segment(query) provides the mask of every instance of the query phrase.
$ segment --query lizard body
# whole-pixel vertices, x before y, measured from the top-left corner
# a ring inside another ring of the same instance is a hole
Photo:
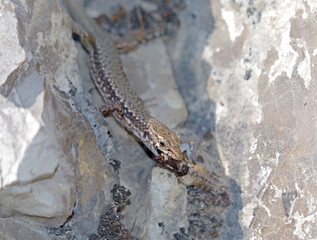
[[[107,104],[101,109],[104,115],[111,111],[119,123],[120,123],[137,136],[152,152],[155,156],[155,160],[176,172],[178,176],[183,176],[180,180],[189,185],[191,184],[211,187],[215,194],[224,192],[225,188],[218,177],[197,164],[189,161],[184,153],[180,150],[180,142],[178,136],[174,133],[163,123],[150,115],[144,107],[143,101],[139,98],[130,85],[123,70],[120,59],[110,35],[104,31],[92,20],[86,15],[83,6],[83,0],[67,0],[68,8],[72,17],[83,29],[78,30],[75,27],[73,31],[80,37],[82,44],[89,53],[91,74],[96,86]]]

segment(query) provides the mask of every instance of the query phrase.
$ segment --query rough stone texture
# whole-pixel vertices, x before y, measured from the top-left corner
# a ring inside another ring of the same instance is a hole
[[[9,24],[4,27],[1,23],[1,47],[2,51],[0,68],[2,85],[1,86],[1,138],[0,187],[1,191],[0,198],[0,217],[8,217],[16,215],[28,216],[36,221],[46,222],[48,226],[60,226],[72,212],[75,199],[75,190],[73,161],[69,150],[71,146],[70,133],[73,118],[70,109],[57,98],[54,103],[51,97],[53,86],[57,84],[56,79],[63,80],[65,72],[60,63],[69,61],[69,46],[61,41],[61,36],[66,37],[67,29],[63,27],[65,19],[61,14],[57,14],[59,9],[55,1],[43,5],[39,2],[30,2],[23,4],[17,1],[0,1],[1,21]],[[28,7],[33,11],[27,14]],[[63,119],[69,120],[62,123]],[[58,144],[63,141],[63,145]]]
[[[96,232],[102,211],[106,204],[113,203],[110,190],[117,180],[107,159],[111,156],[112,143],[104,125],[104,119],[83,92],[83,85],[78,77],[77,52],[71,34],[71,20],[56,1],[1,1],[0,5],[2,22],[8,21],[13,27],[1,29],[1,48],[4,53],[1,57],[1,75],[6,76],[0,89],[1,95],[1,118],[0,197],[0,214],[1,218],[0,235],[9,239],[24,236],[23,239],[59,239],[59,236],[68,236],[80,239]],[[95,139],[102,139],[103,145],[98,146]],[[9,232],[15,229],[22,229],[17,233]],[[21,57],[17,58],[16,52],[21,52]],[[5,64],[12,62],[9,67]]]
[[[216,135],[216,106],[214,100],[214,96],[210,96],[208,92],[208,80],[212,67],[206,60],[202,58],[205,50],[208,46],[208,38],[213,35],[214,26],[218,18],[212,16],[213,1],[205,0],[199,1],[187,1],[187,7],[184,11],[180,13],[181,28],[175,37],[167,42],[167,47],[171,60],[173,69],[174,77],[181,95],[185,102],[188,113],[188,117],[185,125],[181,130],[181,135],[184,142],[191,142],[195,146],[194,153],[194,159],[207,168],[220,176],[224,176],[223,163],[221,154],[218,150]],[[218,236],[219,239],[242,239],[243,233],[238,221],[238,212],[242,209],[241,192],[233,177],[229,182],[230,188],[230,196],[232,204],[225,212],[222,208],[215,208],[205,212],[206,215],[216,216],[215,222],[219,222],[224,221],[218,229],[219,231],[213,231],[213,226],[210,222],[200,219],[189,226],[185,233],[181,230],[176,239],[191,239],[190,233],[192,229],[204,229],[204,225],[208,223],[207,231],[199,234],[195,239],[210,239]],[[187,213],[190,214],[190,208]],[[196,217],[191,216],[193,220]],[[196,208],[193,212],[197,212]]]
[[[102,100],[90,79],[86,53],[77,42],[77,49],[71,37],[71,22],[57,1],[44,2],[39,0],[17,1],[2,0],[0,4],[0,23],[0,42],[0,209],[0,239],[98,239],[106,236],[115,239],[209,239],[213,238],[226,239],[316,239],[316,154],[316,66],[316,25],[317,5],[312,1],[282,1],[268,2],[217,0],[186,1],[187,7],[179,15],[181,26],[177,34],[165,42],[159,39],[142,46],[135,51],[122,56],[124,67],[133,86],[153,115],[157,117],[179,133],[186,149],[192,153],[192,158],[224,178],[227,174],[231,203],[228,208],[226,200],[178,184],[176,176],[168,170],[156,165],[148,151],[110,116],[103,118],[98,110]],[[95,0],[86,5],[91,17],[109,11],[114,4],[120,3],[129,8],[133,7],[131,0],[107,1]],[[125,186],[124,191],[132,194],[121,199],[114,192],[114,186]],[[146,1],[145,8],[156,9],[150,1]]]
[[[18,221],[17,219],[11,219],[5,218],[1,219],[0,220],[0,239],[8,240],[27,239],[41,240],[46,239],[50,239],[50,237],[47,231],[38,227],[35,227],[29,224],[22,221]],[[56,240],[60,239],[56,238]]]
[[[215,19],[215,30],[208,40],[208,46],[204,49],[203,58],[213,67],[208,80],[208,95],[216,102],[216,135],[218,148],[227,175],[236,180],[241,187],[243,207],[240,213],[239,220],[244,232],[245,239],[317,239],[317,206],[316,175],[317,171],[316,98],[316,25],[317,4],[312,1],[276,1],[272,2],[254,1],[233,1],[221,0],[212,2],[212,12]]]
[[[60,239],[69,238],[82,239],[102,237],[104,233],[99,231],[97,226],[106,227],[102,213],[110,206],[111,214],[121,225],[122,218],[115,205],[111,191],[121,178],[121,182],[130,187],[132,192],[131,207],[126,206],[127,211],[123,212],[125,224],[132,233],[142,238],[143,228],[146,236],[153,235],[149,227],[144,227],[144,217],[136,214],[152,210],[153,204],[144,204],[146,200],[156,203],[160,196],[144,190],[152,187],[147,180],[155,163],[141,145],[109,116],[105,120],[96,108],[102,104],[100,97],[90,79],[86,53],[79,47],[80,78],[78,74],[77,53],[74,42],[71,38],[71,23],[65,12],[56,1],[45,2],[33,0],[24,2],[16,1],[1,1],[2,21],[11,21],[12,28],[1,27],[2,56],[9,58],[1,58],[1,73],[4,78],[1,87],[1,179],[0,210],[1,222],[0,233],[4,238],[45,239]],[[153,102],[154,107],[151,112],[174,127],[186,119],[186,110],[182,101],[176,90],[167,54],[161,51],[163,44],[158,40],[150,52],[147,46],[125,57],[125,69],[141,67],[139,71],[130,72],[132,81],[139,94]],[[119,236],[130,235],[122,224],[122,234],[115,226],[110,224],[107,228],[109,233],[114,230]],[[185,205],[163,198],[160,205],[169,200],[169,204],[177,210]],[[166,179],[167,187],[166,191],[174,192],[175,186],[179,189],[174,177],[173,185]],[[149,76],[144,85],[140,81],[143,74]],[[157,59],[150,58],[156,51],[160,52]],[[182,203],[186,201],[186,191],[181,191],[183,198]],[[134,223],[140,231],[132,231]],[[158,90],[151,93],[146,87]],[[22,230],[13,233],[14,227]],[[160,180],[154,178],[157,187]],[[165,210],[177,217],[172,211]],[[161,114],[164,109],[167,114]]]
[[[136,90],[138,95],[145,100],[145,106],[150,109],[152,115],[165,123],[171,128],[175,128],[187,118],[187,112],[184,103],[177,90],[177,88],[173,78],[172,70],[170,66],[171,64],[162,41],[159,39],[150,43],[140,47],[135,51],[127,55],[122,55],[122,61],[126,72],[132,85]],[[156,58],[152,58],[154,54]]]
[[[186,214],[186,187],[183,185],[178,185],[176,176],[166,171],[159,168],[154,168],[152,172],[151,179],[151,183],[150,194],[151,198],[149,202],[150,206],[151,212],[149,212],[148,221],[149,221],[148,228],[145,235],[143,239],[155,239],[159,236],[164,237],[164,239],[173,239],[173,234],[179,231],[179,227],[188,228],[188,220]],[[181,218],[180,216],[185,216]]]

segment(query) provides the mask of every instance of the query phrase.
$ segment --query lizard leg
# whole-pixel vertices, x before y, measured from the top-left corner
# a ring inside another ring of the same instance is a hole
[[[107,101],[105,105],[104,105],[99,109],[102,114],[104,117],[110,113],[111,112],[116,111],[119,116],[123,115],[123,110],[121,104],[117,103],[118,102]]]

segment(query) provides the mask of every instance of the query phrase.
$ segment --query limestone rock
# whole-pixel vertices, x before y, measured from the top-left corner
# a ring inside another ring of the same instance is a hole
[[[37,227],[35,227],[22,221],[18,221],[15,219],[1,218],[0,221],[0,238],[3,239],[7,240],[26,239],[32,239],[36,240],[51,239],[50,235],[45,231],[44,230]],[[59,240],[58,236],[54,239]]]
[[[1,151],[0,210],[0,217],[7,217],[15,215],[28,216],[36,221],[45,222],[50,226],[60,226],[71,213],[75,199],[73,162],[70,152],[64,151],[71,148],[69,137],[59,134],[71,126],[72,120],[69,107],[55,100],[55,110],[47,108],[53,100],[51,95],[55,79],[61,79],[63,75],[60,63],[70,58],[65,56],[66,47],[59,35],[66,36],[67,30],[59,31],[65,20],[61,15],[54,15],[52,9],[58,10],[56,3],[52,2],[48,5],[44,5],[39,2],[33,2],[34,13],[27,13],[27,6],[17,1],[2,1],[0,5],[1,13],[1,21],[8,24],[1,24],[1,48],[3,52],[0,65],[2,74],[0,119],[1,123],[1,140],[0,147]],[[70,120],[58,126],[59,122],[63,117]],[[43,13],[40,17],[36,13]]]
[[[162,169],[158,168],[154,168],[152,172],[150,186],[150,194],[151,198],[149,202],[150,213],[148,217],[149,225],[143,236],[144,239],[154,239],[159,237],[162,239],[173,239],[173,234],[179,231],[179,228],[187,228],[188,222],[186,215],[186,201],[187,203],[186,194],[186,186],[178,184],[177,179],[174,174],[169,173]]]
[[[0,74],[1,78],[0,95],[0,237],[11,239],[24,236],[28,239],[77,239],[98,238],[104,223],[110,228],[107,218],[111,215],[127,235],[142,239],[208,239],[216,237],[222,239],[317,239],[316,224],[316,154],[316,67],[317,31],[316,27],[317,5],[312,1],[281,1],[269,2],[217,0],[186,1],[188,7],[179,13],[181,24],[178,34],[167,41],[155,40],[122,57],[125,69],[134,88],[144,99],[151,113],[179,132],[188,150],[193,150],[193,158],[206,168],[223,177],[229,185],[231,206],[224,205],[225,201],[179,184],[174,174],[156,164],[143,146],[110,116],[103,118],[97,109],[103,102],[90,78],[86,52],[78,45],[77,51],[71,35],[71,23],[65,11],[57,2],[3,0],[0,4],[0,21],[9,24],[0,24]],[[126,205],[117,207],[110,194],[114,184],[123,184],[131,193]],[[89,1],[88,12],[91,16],[97,16],[113,2]],[[21,230],[16,236],[13,227]],[[108,211],[102,217],[105,207]]]
[[[46,2],[36,0],[27,2],[15,0],[9,1],[0,2],[1,21],[9,23],[11,27],[1,26],[1,57],[0,116],[1,125],[0,146],[1,151],[0,172],[0,235],[7,239],[23,236],[27,239],[60,239],[67,238],[84,239],[97,236],[103,210],[107,207],[115,211],[111,191],[121,177],[123,183],[129,186],[134,182],[133,196],[141,196],[154,163],[137,141],[109,117],[105,120],[98,111],[101,101],[97,91],[89,92],[94,86],[90,78],[86,53],[79,48],[79,57],[80,71],[78,70],[77,53],[71,32],[71,21],[62,7],[55,0]],[[147,68],[141,68],[141,72],[149,74],[155,70],[151,77],[157,81],[151,88],[157,88],[155,98],[160,97],[165,105],[157,104],[152,112],[172,126],[176,126],[186,118],[186,110],[173,82],[171,70],[166,53],[161,52],[160,58],[153,64],[148,63]],[[144,85],[140,82],[135,85],[140,94],[152,81]],[[169,113],[169,117],[164,119],[164,115],[160,114],[163,108]],[[126,216],[136,218],[134,209]],[[157,42],[157,51],[163,47],[162,42]],[[148,50],[140,53],[149,58]],[[21,229],[18,233],[13,232],[14,228],[8,225]],[[132,60],[125,60],[126,65],[131,66]],[[145,97],[153,97],[151,93],[147,92]],[[131,75],[138,76],[138,72],[130,72]],[[138,165],[133,159],[140,160]]]
[[[268,2],[212,0],[212,12],[215,19],[215,29],[209,38],[202,56],[213,68],[209,75],[208,86],[209,97],[216,102],[216,131],[217,143],[226,174],[237,181],[241,188],[243,204],[239,219],[246,239],[317,239],[316,228],[317,224],[316,201],[317,195],[315,178],[317,170],[316,159],[317,155],[316,115],[317,111],[315,94],[316,90],[316,23],[317,6],[315,2],[283,1]]]

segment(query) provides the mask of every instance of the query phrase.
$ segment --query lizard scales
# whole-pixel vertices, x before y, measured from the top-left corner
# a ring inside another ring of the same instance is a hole
[[[92,20],[86,15],[83,6],[83,0],[67,0],[68,8],[72,17],[79,25],[72,30],[79,35],[82,44],[89,53],[91,74],[96,85],[106,104],[102,111],[105,114],[110,111],[120,123],[135,134],[153,153],[156,157],[157,161],[176,172],[180,176],[182,176],[181,181],[188,185],[192,184],[210,188],[215,194],[225,192],[225,186],[219,177],[211,173],[196,163],[189,162],[186,156],[180,149],[180,142],[178,136],[167,128],[167,126],[158,120],[152,117],[144,107],[143,101],[139,98],[130,85],[123,70],[120,59],[110,35],[104,31]]]

